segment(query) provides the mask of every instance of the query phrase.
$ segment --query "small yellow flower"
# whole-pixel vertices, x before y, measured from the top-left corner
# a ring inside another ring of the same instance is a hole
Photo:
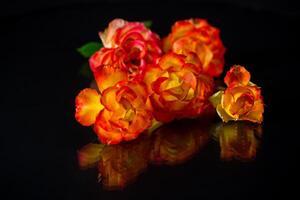
[[[223,91],[219,91],[210,97],[210,101],[216,109],[218,114],[225,123],[231,120],[237,121],[238,120],[245,120],[260,123],[263,121],[264,104],[260,88],[254,84],[250,82],[250,74],[244,67],[240,66],[233,66],[224,78],[225,82],[228,87]]]

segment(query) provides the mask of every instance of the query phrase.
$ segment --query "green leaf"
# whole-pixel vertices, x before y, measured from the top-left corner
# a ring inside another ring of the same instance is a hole
[[[148,28],[150,28],[152,25],[152,21],[150,20],[145,20],[147,21],[143,21],[144,25]]]
[[[83,56],[83,57],[88,58],[91,56],[97,51],[101,48],[103,47],[102,43],[98,42],[89,42],[85,44],[76,50]]]

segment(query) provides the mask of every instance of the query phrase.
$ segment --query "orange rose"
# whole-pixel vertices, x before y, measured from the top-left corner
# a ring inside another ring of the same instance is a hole
[[[119,82],[116,86],[110,87],[103,91],[102,95],[101,102],[104,107],[104,109],[100,111],[96,119],[94,129],[102,143],[107,144],[116,144],[123,140],[127,140],[126,141],[135,139],[136,137],[150,126],[152,121],[152,117],[151,108],[146,104],[148,96],[146,92],[146,88],[141,84],[134,82]]]
[[[153,108],[153,116],[159,121],[168,122],[176,118],[193,117],[202,113],[208,104],[206,99],[211,95],[213,87],[213,80],[207,76],[202,74],[199,68],[198,68],[193,63],[199,62],[194,57],[179,55],[170,52],[164,55],[160,60],[158,66],[147,69],[144,80],[149,87],[149,91],[153,92],[150,98]]]
[[[94,74],[97,84],[101,91],[113,85],[119,81],[126,80],[142,81],[145,69],[148,64],[156,64],[162,52],[160,48],[160,41],[159,36],[152,32],[143,25],[145,24],[138,22],[128,22],[121,19],[116,19],[111,22],[106,30],[99,34],[104,45],[105,46],[89,58],[90,67]]]
[[[83,89],[76,98],[76,106],[75,119],[81,124],[85,126],[89,126],[94,124],[94,130],[103,144],[116,144],[124,140],[130,140],[134,139],[151,125],[152,121],[152,115],[150,106],[146,102],[148,98],[146,91],[146,87],[141,84],[133,82],[119,82],[116,86],[108,88],[102,92],[102,96],[94,89]]]
[[[237,65],[232,67],[226,75],[224,79],[227,86],[228,86],[225,91],[220,91],[213,95],[210,99],[212,103],[217,110],[218,115],[219,115],[225,123],[231,120],[246,120],[254,122],[261,123],[263,120],[264,105],[262,96],[260,88],[254,84],[250,82],[250,73],[242,66]]]
[[[222,159],[227,160],[236,159],[244,161],[248,161],[254,159],[256,155],[257,149],[259,145],[259,141],[258,138],[261,137],[262,131],[261,126],[256,124],[249,123],[243,122],[234,122],[232,123],[223,123],[217,126],[215,134],[216,138],[220,143],[221,151],[220,155]]]
[[[224,65],[224,57],[225,49],[220,38],[218,29],[210,25],[206,20],[202,19],[191,19],[187,20],[177,21],[172,27],[172,31],[167,37],[163,39],[163,49],[165,52],[172,51],[178,54],[186,55],[190,53],[193,53],[197,55],[201,62],[201,67],[205,73],[213,77],[219,76],[222,73]]]

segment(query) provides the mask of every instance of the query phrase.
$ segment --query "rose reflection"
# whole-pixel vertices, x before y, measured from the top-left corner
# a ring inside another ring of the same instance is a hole
[[[156,132],[156,136],[153,141],[153,145],[150,154],[150,161],[155,164],[162,164],[173,165],[182,163],[189,159],[203,147],[205,146],[209,139],[208,129],[206,123],[202,123],[198,121],[187,121],[176,122],[162,127]]]
[[[150,146],[148,140],[139,141],[134,143],[126,144],[116,146],[109,146],[103,150],[100,157],[101,157],[99,164],[99,170],[101,174],[103,179],[102,181],[104,185],[111,189],[120,187],[121,188],[128,184],[133,180],[147,167],[148,161],[146,156],[149,152]]]
[[[221,159],[226,160],[230,160],[234,159],[242,161],[248,161],[253,160],[256,156],[257,149],[259,146],[260,141],[259,140],[262,134],[262,129],[261,125],[248,122],[234,122],[230,123],[221,123],[215,127],[214,133],[215,139],[219,140],[220,146],[220,155]]]
[[[154,164],[158,165],[163,164],[170,165],[174,165],[182,163],[188,160],[201,150],[208,142],[211,135],[220,142],[221,152],[221,158],[225,160],[237,159],[242,161],[254,159],[258,145],[257,137],[262,135],[261,126],[246,122],[223,123],[216,125],[200,120],[192,120],[191,119],[178,121],[162,126],[150,136],[144,135],[133,141],[107,146],[107,145],[91,143],[85,146],[78,151],[79,165],[82,169],[98,166],[99,172],[99,176],[105,188],[110,190],[115,189],[121,189],[133,181],[146,169],[149,164]]]

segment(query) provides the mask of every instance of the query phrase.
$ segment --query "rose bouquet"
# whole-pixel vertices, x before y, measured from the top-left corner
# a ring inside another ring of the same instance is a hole
[[[224,80],[227,88],[214,94],[215,90],[214,79],[223,73],[225,48],[221,40],[218,29],[210,25],[205,19],[193,19],[178,21],[172,26],[171,34],[162,39],[142,22],[130,22],[120,19],[114,19],[104,31],[99,33],[103,47],[93,45],[92,55],[86,54],[89,59],[89,65],[95,79],[98,89],[84,88],[77,96],[75,102],[75,119],[84,126],[92,126],[100,141],[105,144],[116,144],[122,141],[128,141],[137,138],[141,133],[152,130],[160,124],[171,122],[176,119],[187,118],[193,118],[205,115],[215,107],[218,114],[224,122],[231,120],[246,120],[261,123],[264,108],[260,88],[250,81],[250,73],[242,66],[233,66],[227,73]]]

